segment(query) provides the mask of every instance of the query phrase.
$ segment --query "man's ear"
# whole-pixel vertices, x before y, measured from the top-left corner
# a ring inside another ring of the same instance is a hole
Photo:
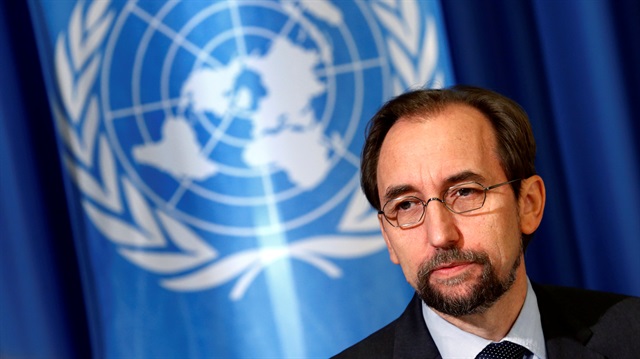
[[[521,181],[521,184],[519,200],[520,229],[523,234],[531,234],[537,229],[542,219],[546,200],[546,192],[543,180],[540,176],[535,175]]]
[[[384,224],[385,219],[384,219],[382,214],[379,214],[378,216],[381,232],[386,244],[389,254],[391,262],[395,264],[399,264],[399,261],[394,249],[393,248],[388,236],[388,234],[385,228],[385,222]]]

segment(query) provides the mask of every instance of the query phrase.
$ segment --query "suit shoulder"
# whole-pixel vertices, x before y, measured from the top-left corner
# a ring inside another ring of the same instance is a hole
[[[549,294],[557,301],[562,302],[564,310],[569,310],[574,313],[579,313],[582,321],[586,324],[592,325],[601,320],[603,316],[610,315],[619,315],[627,312],[637,314],[640,310],[640,298],[621,294],[591,290],[575,288],[552,286],[537,286],[534,290],[538,296],[544,301]]]
[[[620,358],[636,358],[640,350],[640,341],[636,339],[640,330],[640,298],[612,293],[572,288],[533,285],[534,291],[538,300],[538,305],[547,348],[547,357],[597,357]]]
[[[640,298],[632,296],[606,292],[574,288],[551,286],[535,286],[534,290],[537,296],[542,316],[557,315],[578,320],[583,325],[591,328],[594,332],[614,334],[640,332]]]
[[[333,357],[337,359],[380,358],[391,358],[393,355],[393,345],[394,343],[396,320],[382,328],[350,347]]]

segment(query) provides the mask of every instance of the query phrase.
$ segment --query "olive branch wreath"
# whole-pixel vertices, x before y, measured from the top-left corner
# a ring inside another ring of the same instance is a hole
[[[434,18],[430,16],[423,20],[417,1],[405,1],[401,0],[389,1],[378,0],[372,3],[372,7],[378,19],[387,30],[386,43],[393,67],[397,72],[393,78],[393,94],[398,95],[410,88],[417,86],[422,87],[428,84],[433,87],[442,86],[445,80],[442,71],[436,71],[439,51],[436,23]],[[420,24],[424,22],[424,30]]]
[[[183,291],[197,291],[212,288],[237,279],[229,295],[232,300],[240,299],[257,276],[272,263],[287,258],[295,258],[314,266],[332,278],[339,278],[343,271],[329,259],[348,259],[374,254],[385,246],[379,236],[353,237],[347,234],[377,230],[377,221],[361,193],[356,189],[339,226],[342,235],[309,237],[289,244],[285,247],[246,250],[220,258],[218,251],[187,226],[160,209],[152,208],[137,188],[124,176],[119,177],[113,151],[105,134],[99,132],[100,112],[98,95],[93,91],[102,59],[101,50],[115,16],[108,1],[94,1],[87,6],[80,0],[73,9],[66,32],[61,32],[57,37],[54,62],[60,102],[51,101],[54,118],[61,140],[67,150],[62,152],[63,163],[72,180],[84,196],[81,201],[84,211],[99,232],[116,245],[120,255],[139,267],[165,277],[159,283],[168,290]],[[425,39],[420,43],[419,19],[413,2],[397,1],[395,9],[387,3],[374,3],[374,9],[381,22],[390,30],[387,40],[393,64],[400,71],[394,78],[394,87],[397,93],[414,79],[430,79],[434,70],[437,47],[433,22],[428,22]],[[416,67],[412,65],[420,48],[420,58],[426,60]],[[129,215],[133,224],[123,218]],[[173,250],[166,249],[171,242]]]

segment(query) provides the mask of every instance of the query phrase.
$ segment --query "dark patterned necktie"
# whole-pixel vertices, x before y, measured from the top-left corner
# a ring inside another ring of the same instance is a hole
[[[496,343],[492,343],[485,347],[476,357],[476,359],[522,359],[525,353],[531,353],[527,349],[517,344],[507,341]]]

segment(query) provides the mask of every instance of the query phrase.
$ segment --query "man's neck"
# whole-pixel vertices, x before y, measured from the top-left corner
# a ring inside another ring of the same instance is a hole
[[[436,313],[455,326],[465,331],[486,339],[494,341],[499,341],[508,333],[517,318],[524,303],[527,291],[527,280],[524,260],[517,271],[516,279],[510,289],[495,303],[489,308],[481,313],[458,317],[455,317],[436,311]]]

